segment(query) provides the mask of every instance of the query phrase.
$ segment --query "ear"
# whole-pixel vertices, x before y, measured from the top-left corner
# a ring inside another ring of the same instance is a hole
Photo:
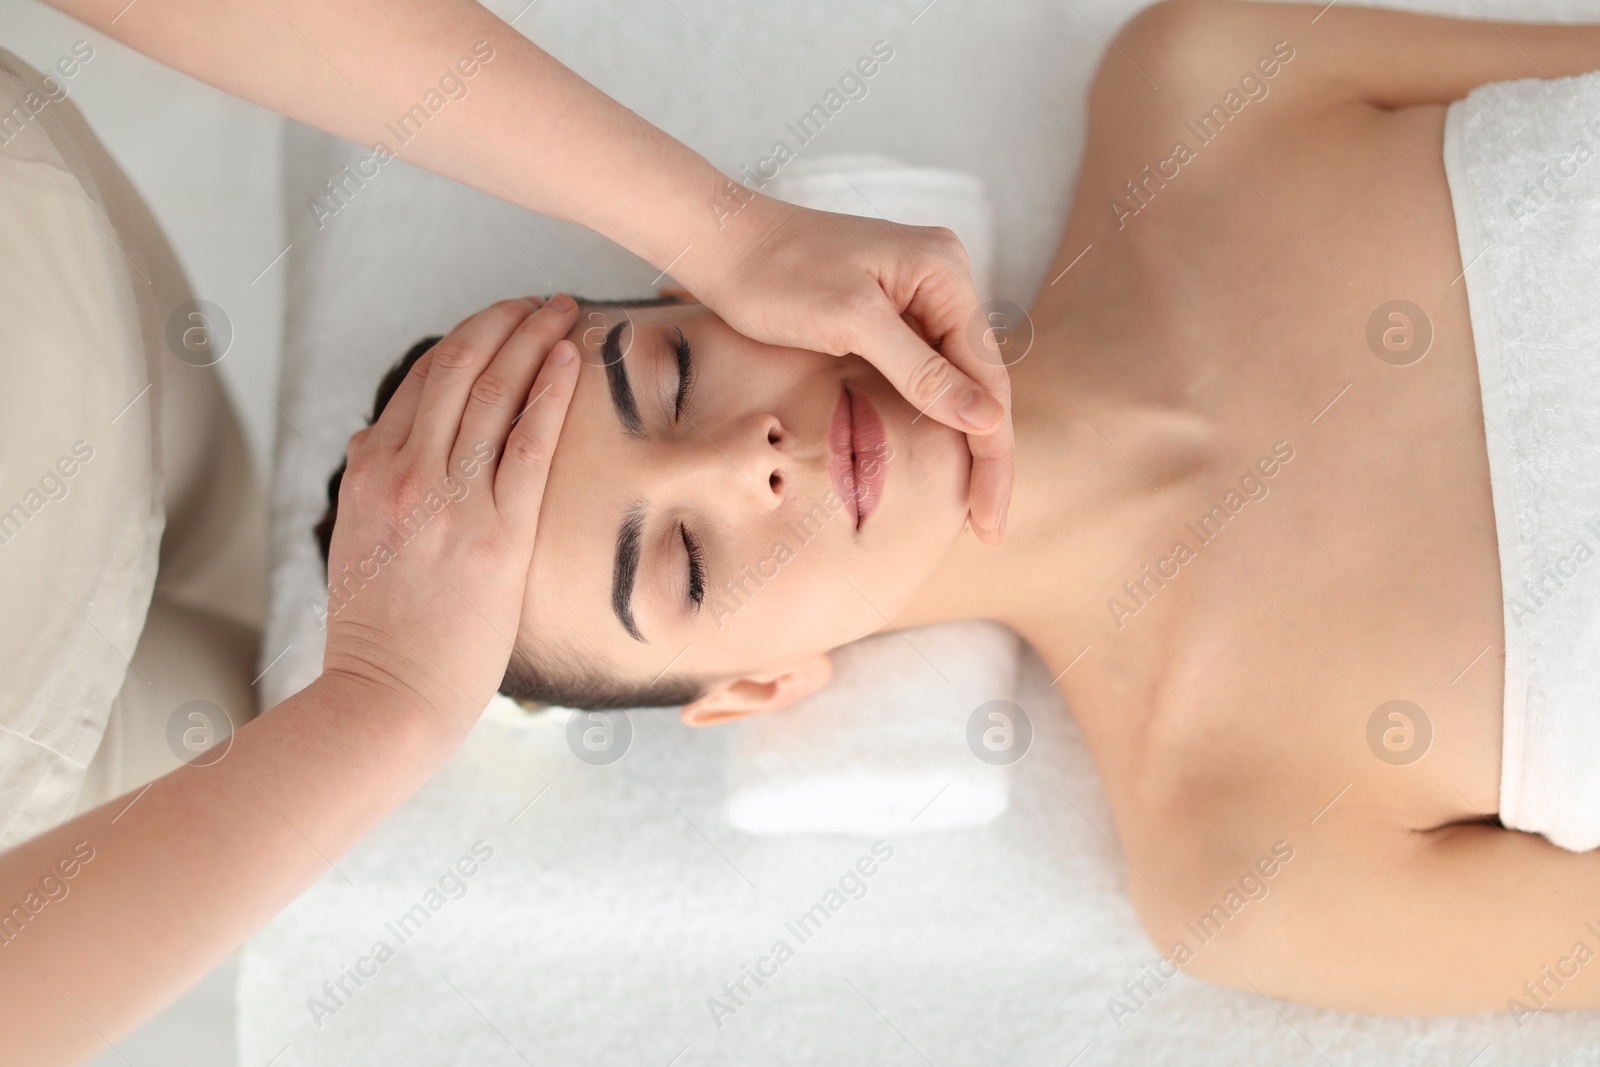
[[[685,725],[697,727],[710,726],[785,708],[820,689],[832,677],[832,658],[824,652],[787,669],[720,682],[701,698],[683,707],[679,717]]]
[[[673,298],[690,303],[698,303],[697,299],[686,289],[680,286],[671,285],[659,287],[657,296],[664,299]]]

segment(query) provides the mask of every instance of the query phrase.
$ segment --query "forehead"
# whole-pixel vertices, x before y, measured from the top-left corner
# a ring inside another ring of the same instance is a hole
[[[664,363],[653,364],[649,346],[670,326],[713,318],[700,304],[672,303],[652,306],[583,305],[570,338],[580,348],[580,373],[553,457],[540,516],[524,613],[524,628],[531,624],[538,633],[560,632],[566,642],[588,650],[621,651],[638,643],[628,636],[611,608],[612,583],[619,530],[650,492],[650,471],[633,449],[613,399],[611,362],[621,360],[637,402],[649,422],[649,406],[663,378]]]
[[[704,305],[695,302],[664,298],[659,300],[612,303],[580,301],[578,322],[570,336],[583,349],[585,340],[597,350],[604,333],[617,324],[628,323],[641,327],[708,318],[715,318]],[[624,338],[630,331],[625,327],[623,331]]]

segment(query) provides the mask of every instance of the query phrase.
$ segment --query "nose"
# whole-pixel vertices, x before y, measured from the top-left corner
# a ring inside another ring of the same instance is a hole
[[[723,497],[728,503],[768,513],[781,505],[789,488],[791,457],[788,451],[790,435],[776,414],[750,415],[716,427],[701,424],[698,447],[691,448],[690,468],[684,473],[701,486],[702,491]]]

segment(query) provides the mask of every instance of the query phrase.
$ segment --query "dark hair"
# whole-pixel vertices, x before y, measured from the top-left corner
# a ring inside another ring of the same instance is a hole
[[[590,710],[680,706],[699,698],[705,691],[704,683],[684,676],[667,676],[648,683],[634,683],[611,677],[587,664],[569,649],[543,649],[536,662],[519,647],[514,648],[498,692],[523,704],[555,705]],[[432,336],[419,341],[385,373],[378,386],[368,425],[375,423],[414,365],[442,337]],[[342,462],[329,478],[327,490],[328,509],[313,529],[326,569],[338,508],[338,499],[346,464]],[[647,307],[683,302],[673,298],[607,301],[594,301],[573,297],[580,306]]]

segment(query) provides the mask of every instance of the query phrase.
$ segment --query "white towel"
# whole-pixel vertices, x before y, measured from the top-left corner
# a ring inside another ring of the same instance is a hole
[[[1005,765],[985,761],[969,746],[969,721],[984,704],[1014,697],[1019,641],[1011,631],[989,622],[966,622],[876,636],[835,651],[835,677],[825,689],[788,710],[739,723],[728,767],[727,820],[733,827],[753,833],[906,833],[982,825],[1001,815],[1008,804]],[[1015,738],[1017,758],[1025,757],[1024,738]]]
[[[1546,82],[1532,79],[1484,86],[1449,107],[1444,158],[1457,221],[1478,361],[1504,598],[1505,684],[1500,819],[1508,827],[1542,834],[1559,846],[1579,852],[1600,847],[1600,546],[1600,272],[1600,77],[1600,73]]]

